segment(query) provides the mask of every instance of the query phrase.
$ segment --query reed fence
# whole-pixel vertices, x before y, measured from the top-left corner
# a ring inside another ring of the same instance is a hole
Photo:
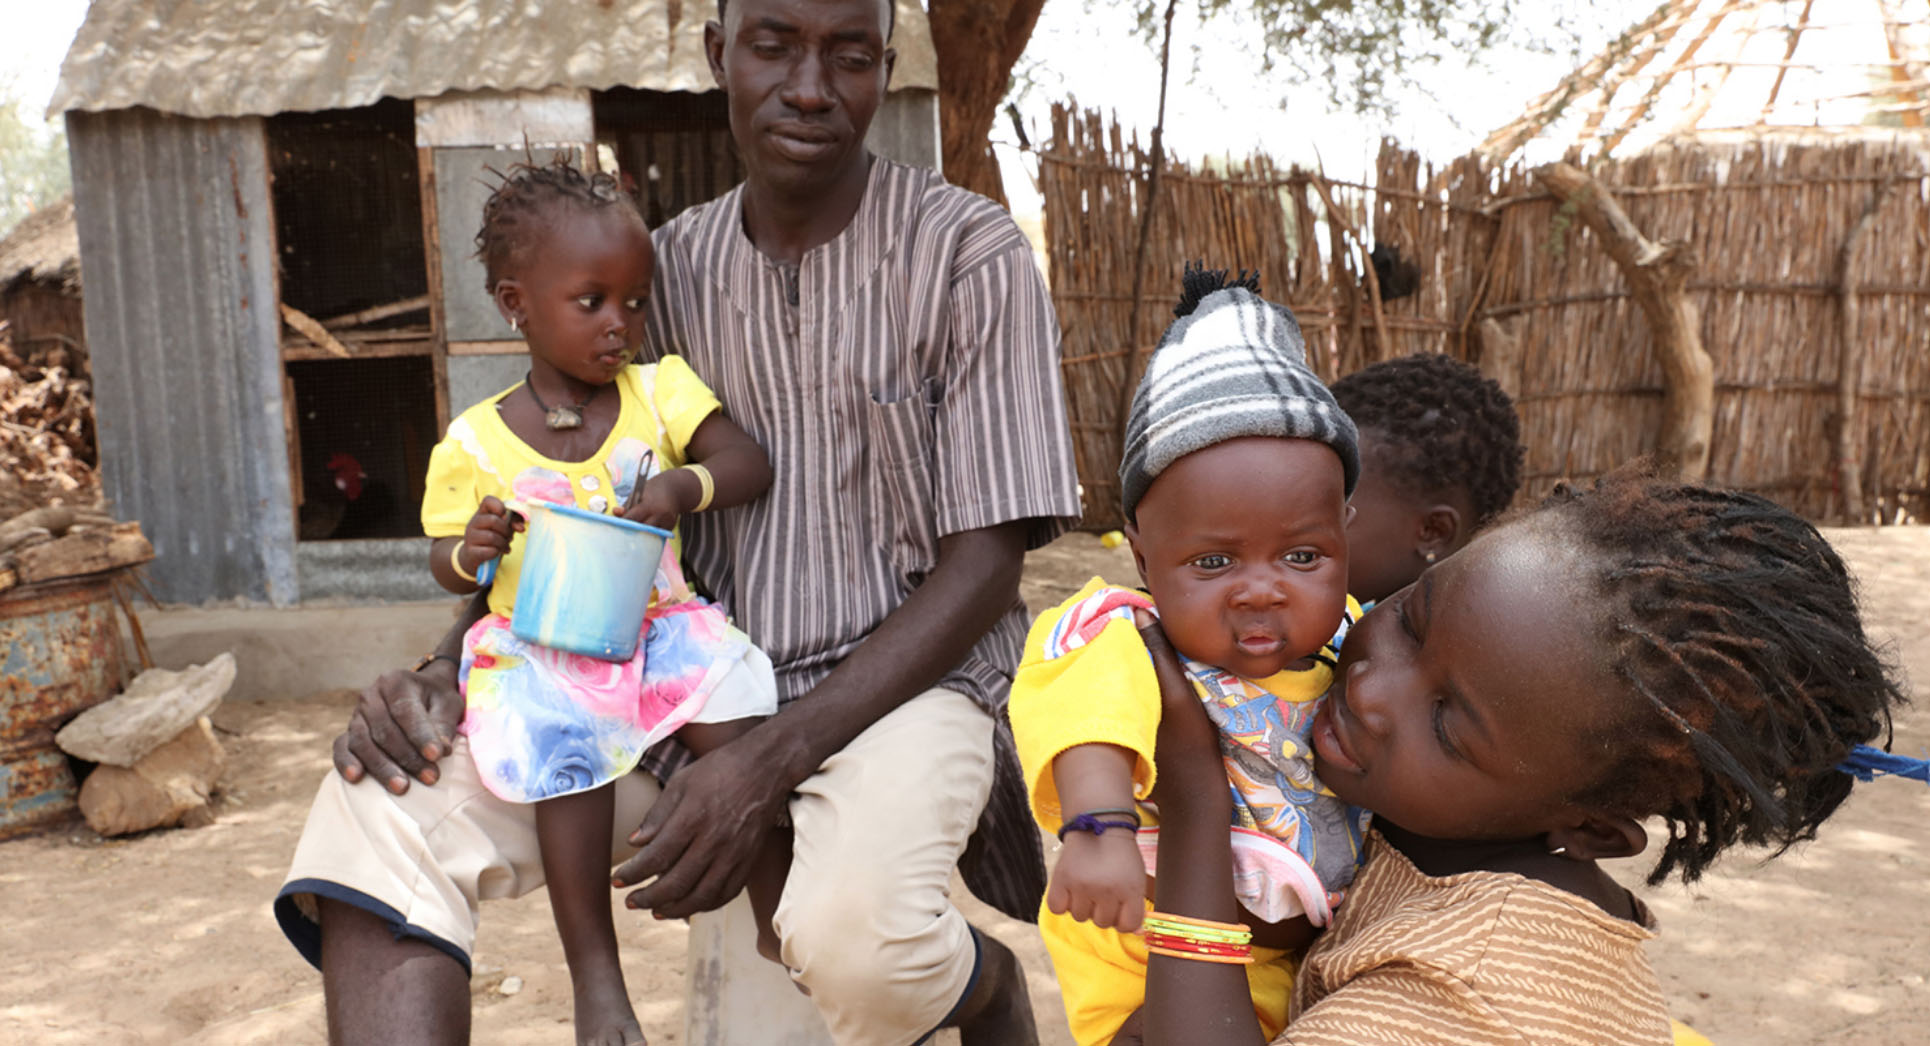
[[[1051,285],[1063,332],[1063,368],[1089,528],[1117,526],[1122,389],[1130,364],[1141,365],[1166,324],[1184,261],[1260,269],[1265,293],[1290,305],[1303,326],[1313,367],[1328,381],[1375,361],[1418,352],[1446,353],[1478,365],[1516,395],[1527,451],[1522,500],[1536,500],[1561,480],[1585,481],[1656,450],[1664,385],[1645,322],[1621,272],[1565,203],[1542,190],[1526,167],[1492,168],[1474,155],[1438,167],[1383,141],[1371,185],[1350,183],[1297,167],[1281,170],[1263,155],[1193,167],[1168,156],[1150,230],[1136,354],[1128,343],[1134,254],[1150,153],[1097,112],[1055,106],[1051,140],[1038,154]],[[1930,518],[1930,138],[1765,139],[1681,145],[1590,166],[1649,239],[1690,243],[1698,260],[1690,286],[1717,375],[1709,482],[1759,491],[1814,519],[1889,523]],[[1368,261],[1377,246],[1415,271],[1414,292],[1396,298]],[[1840,480],[1846,463],[1861,478],[1861,504],[1845,504]]]

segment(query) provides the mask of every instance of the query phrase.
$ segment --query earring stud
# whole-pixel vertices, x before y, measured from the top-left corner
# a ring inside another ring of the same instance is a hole
[[[1430,550],[1423,553],[1424,561],[1430,566],[1436,563],[1437,555],[1434,551]]]

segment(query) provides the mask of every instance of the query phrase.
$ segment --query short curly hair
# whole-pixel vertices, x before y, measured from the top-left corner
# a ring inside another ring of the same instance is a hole
[[[600,172],[586,172],[574,163],[570,153],[558,151],[547,164],[518,163],[511,166],[484,204],[482,225],[475,237],[476,257],[484,263],[487,292],[494,294],[497,284],[527,262],[554,218],[555,209],[565,205],[588,211],[613,206],[623,207],[643,221],[634,201],[611,175]]]
[[[1851,574],[1826,540],[1806,520],[1758,495],[1690,486],[1624,469],[1581,491],[1560,486],[1541,508],[1519,518],[1554,525],[1596,553],[1592,580],[1605,659],[1631,690],[1629,705],[1605,734],[1622,741],[1572,801],[1588,810],[1637,819],[1660,815],[1669,832],[1650,883],[1675,873],[1692,882],[1725,850],[1737,844],[1774,847],[1777,853],[1810,837],[1850,793],[1854,779],[1837,766],[1858,743],[1888,742],[1893,712],[1906,700],[1891,665],[1864,632]]]
[[[1359,429],[1379,435],[1380,462],[1399,488],[1419,496],[1442,494],[1459,487],[1467,490],[1477,527],[1505,510],[1518,491],[1523,457],[1519,421],[1511,398],[1495,383],[1467,364],[1440,354],[1419,354],[1372,364],[1337,381],[1331,391]]]

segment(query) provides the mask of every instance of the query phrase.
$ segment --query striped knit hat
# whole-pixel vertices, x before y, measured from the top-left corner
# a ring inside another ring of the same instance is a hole
[[[1232,284],[1226,284],[1226,270],[1205,270],[1197,263],[1187,265],[1175,321],[1165,332],[1136,391],[1126,429],[1120,476],[1124,514],[1131,521],[1137,504],[1157,476],[1182,456],[1231,439],[1254,436],[1310,439],[1333,447],[1343,463],[1346,493],[1351,496],[1359,474],[1357,429],[1326,387],[1307,367],[1300,326],[1288,309],[1258,297],[1258,275],[1242,272]]]

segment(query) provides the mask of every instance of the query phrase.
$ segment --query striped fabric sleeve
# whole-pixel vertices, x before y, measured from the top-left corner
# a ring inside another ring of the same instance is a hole
[[[1039,547],[1065,531],[1080,511],[1058,356],[1058,327],[1049,296],[1028,246],[1021,240],[976,265],[952,284],[950,380],[936,413],[935,486],[938,532],[941,536],[1022,519],[1036,520],[1028,536],[1028,547]]]

